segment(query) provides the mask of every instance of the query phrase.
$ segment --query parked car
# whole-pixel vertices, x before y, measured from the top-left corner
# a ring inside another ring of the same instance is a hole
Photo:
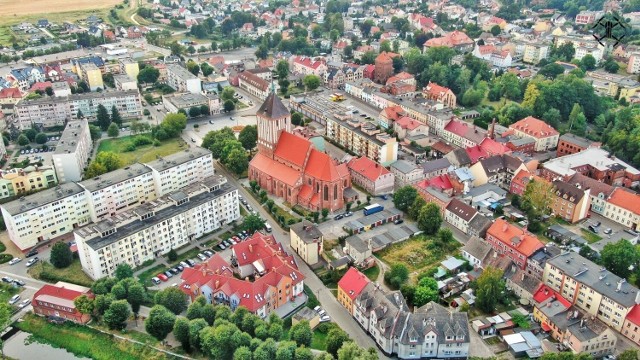
[[[167,278],[171,278],[173,277],[173,273],[172,275],[171,271],[168,270],[163,273],[165,274]]]
[[[180,265],[184,267],[183,268],[191,267],[189,264],[184,261],[180,262]]]
[[[179,273],[179,272],[176,268],[172,268],[168,270],[173,274],[174,275],[180,274]]]
[[[230,247],[231,245],[231,243],[230,242],[225,240],[224,242],[223,240],[223,243],[225,247]]]
[[[30,299],[26,299],[24,300],[19,304],[19,308],[22,309],[29,305],[30,305],[31,301]]]
[[[321,317],[326,315],[326,311],[324,309],[320,309],[320,311],[318,311],[318,313]]]
[[[197,256],[200,260],[205,261],[207,260],[207,256],[201,253],[197,254]]]
[[[203,252],[206,256],[211,257],[212,257],[214,253],[213,252],[209,250],[206,250]]]
[[[349,212],[344,213],[343,216],[345,217],[349,217],[353,216],[353,212],[347,211]]]
[[[2,282],[8,283],[12,283],[13,281],[13,279],[7,276],[1,278]]]
[[[158,277],[154,277],[150,280],[156,285],[158,285],[162,282],[161,281]]]
[[[165,274],[161,273],[156,276],[156,277],[164,282],[168,281],[168,277]]]
[[[398,225],[403,223],[405,221],[402,219],[396,219],[394,222],[394,224]]]
[[[35,263],[39,261],[38,257],[35,257],[31,258],[28,262],[27,260],[26,267],[30,267],[35,264]]]
[[[226,248],[226,246],[224,244],[220,243],[219,245],[218,243],[218,248],[220,248],[220,250],[225,250]]]
[[[331,320],[330,316],[326,315],[322,316],[321,315],[319,322],[327,322],[331,321]]]
[[[15,296],[14,294],[14,296],[10,298],[9,303],[10,304],[12,305],[19,301],[21,297],[19,297],[21,296],[16,294]]]
[[[38,250],[34,249],[30,251],[26,254],[27,259],[28,258],[34,256],[38,254]]]
[[[593,231],[592,232],[597,234],[599,231],[598,232],[598,227],[593,225],[589,225],[589,230]]]
[[[599,221],[595,222],[593,224],[594,227],[599,227],[601,224],[601,222]]]
[[[178,271],[182,272],[184,270],[184,266],[180,264],[181,265],[178,265],[175,267]]]
[[[339,214],[335,216],[334,219],[335,220],[340,220],[344,218],[344,215],[343,214]]]
[[[16,279],[14,279],[13,282],[16,286],[22,287],[26,285],[27,284],[23,281]]]
[[[612,235],[612,229],[610,228],[608,228],[604,230],[604,234],[610,235],[611,233]]]
[[[317,305],[319,306],[314,307],[314,311],[316,312],[320,312],[318,311],[322,310],[321,306]]]
[[[191,267],[195,266],[196,264],[196,262],[192,259],[187,259],[186,261],[190,266]]]

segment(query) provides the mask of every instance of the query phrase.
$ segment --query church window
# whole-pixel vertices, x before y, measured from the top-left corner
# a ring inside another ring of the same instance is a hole
[[[333,199],[336,200],[337,200],[338,192],[338,187],[336,183],[334,186],[334,195]]]
[[[319,193],[320,191],[320,184],[318,183],[316,183],[316,193]]]
[[[325,185],[324,188],[324,200],[327,201],[329,200],[329,189],[327,185]]]
[[[288,188],[288,196],[291,196],[291,188]]]

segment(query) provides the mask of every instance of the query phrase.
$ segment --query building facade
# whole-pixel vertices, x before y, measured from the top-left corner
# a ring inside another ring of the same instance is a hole
[[[521,269],[525,269],[527,264],[528,258],[538,250],[544,247],[543,243],[538,240],[536,236],[507,222],[503,219],[496,219],[486,233],[486,240],[490,243],[492,247],[498,254],[502,254],[509,258]]]
[[[202,90],[201,80],[196,76],[183,67],[177,64],[169,64],[166,66],[167,72],[167,84],[178,92],[189,92],[195,94],[199,94]]]
[[[370,281],[365,274],[359,271],[354,267],[350,267],[345,274],[338,282],[337,298],[339,303],[344,306],[351,315],[354,316],[354,301],[361,293]]]
[[[290,226],[290,243],[291,247],[307,264],[312,265],[318,263],[324,250],[323,243],[323,235],[315,225],[303,221],[301,222]]]
[[[31,304],[35,314],[46,317],[59,318],[81,324],[87,324],[91,319],[91,314],[84,314],[79,311],[74,304],[74,300],[79,297],[84,295],[91,299],[95,298],[90,288],[63,282],[59,282],[54,285],[46,284],[34,294]]]
[[[358,158],[354,158],[350,161],[347,164],[351,178],[353,183],[357,184],[366,190],[369,194],[376,195],[391,193],[394,188],[394,177],[391,172],[381,165],[365,157]]]
[[[52,167],[35,167],[31,166],[23,169],[15,169],[7,171],[3,171],[0,178],[0,199],[14,197],[26,193],[36,192],[42,190],[55,186],[58,183],[55,171]]]
[[[61,135],[55,150],[52,156],[52,160],[54,165],[59,182],[62,183],[73,181],[80,181],[84,174],[84,169],[86,168],[93,149],[93,144],[88,123],[86,119],[82,119],[68,122],[65,129]]]

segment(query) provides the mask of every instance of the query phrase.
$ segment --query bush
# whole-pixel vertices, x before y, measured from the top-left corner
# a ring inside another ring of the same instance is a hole
[[[150,115],[150,111],[148,109],[144,109],[143,111],[143,115],[147,116]]]
[[[12,259],[14,257],[10,254],[7,254],[3,253],[1,254],[0,255],[0,264],[2,264],[6,263]]]
[[[137,147],[134,143],[130,143],[128,144],[127,144],[124,150],[126,152],[132,152],[136,150],[137,148]]]
[[[6,251],[6,246],[2,243],[0,241],[0,252],[2,252]]]
[[[153,143],[153,139],[149,136],[144,135],[140,135],[133,138],[133,143],[137,146],[141,146],[148,145]]]
[[[157,139],[155,139],[153,140],[153,144],[156,148],[157,147],[161,146],[161,142]]]

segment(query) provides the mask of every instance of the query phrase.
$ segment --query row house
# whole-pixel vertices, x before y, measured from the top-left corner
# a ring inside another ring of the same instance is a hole
[[[315,75],[321,77],[326,73],[327,69],[326,61],[323,57],[319,57],[315,58],[304,56],[294,56],[291,60],[292,74],[307,75]]]
[[[323,80],[326,86],[332,89],[338,88],[343,86],[347,82],[357,81],[363,79],[364,75],[364,66],[353,64],[345,64],[341,67],[337,68],[329,68],[324,74]]]
[[[487,230],[486,239],[491,245],[495,251],[506,256],[512,260],[520,269],[524,269],[530,256],[540,249],[544,247],[543,243],[533,234],[512,224],[510,224],[503,219],[496,219],[491,227]]]
[[[587,218],[591,203],[590,190],[589,188],[584,189],[579,185],[575,186],[559,180],[557,180],[552,182],[553,199],[551,206],[552,213],[570,223],[575,223],[583,220]]]
[[[462,148],[474,147],[482,142],[487,135],[486,130],[459,120],[453,119],[444,128],[442,135],[445,141],[455,146]]]
[[[578,173],[576,173],[565,181],[570,185],[584,189],[589,189],[590,205],[590,210],[595,213],[603,215],[605,212],[609,197],[613,192],[615,188],[605,183],[593,179]]]
[[[390,170],[394,176],[395,180],[395,184],[396,188],[414,184],[424,179],[424,173],[422,167],[419,166],[412,162],[404,160],[397,160],[390,165]]]
[[[512,180],[519,171],[524,169],[529,171],[534,170],[537,165],[536,161],[530,161],[526,163],[514,156],[509,154],[488,157],[479,161],[470,167],[470,170],[473,175],[473,186],[476,187],[489,183],[508,189],[511,185]]]
[[[445,210],[445,214],[444,218],[447,222],[466,234],[468,233],[469,225],[473,218],[477,216],[485,217],[483,215],[479,214],[477,210],[471,206],[455,198],[448,204]]]
[[[375,196],[393,192],[394,188],[394,177],[391,172],[381,165],[366,157],[362,157],[358,158],[354,158],[350,161],[347,164],[353,183],[357,184],[369,193]]]
[[[277,88],[276,84],[272,82],[271,83],[258,75],[253,73],[249,71],[242,71],[238,76],[238,86],[252,95],[262,100],[266,99],[269,93],[273,91],[273,88]]]

